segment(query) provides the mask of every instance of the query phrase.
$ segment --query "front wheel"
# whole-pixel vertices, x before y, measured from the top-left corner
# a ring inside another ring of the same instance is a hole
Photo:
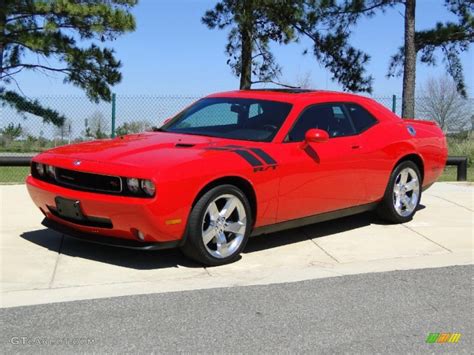
[[[188,223],[186,240],[181,249],[185,255],[205,265],[214,266],[225,264],[235,261],[245,246],[247,242],[252,224],[251,208],[248,200],[241,190],[232,185],[222,185],[214,188],[205,193],[197,202],[191,212]]]
[[[417,210],[421,196],[421,174],[416,164],[411,161],[404,161],[397,165],[392,173],[383,199],[378,207],[378,212],[381,217],[386,220],[393,223],[404,223],[410,221]]]

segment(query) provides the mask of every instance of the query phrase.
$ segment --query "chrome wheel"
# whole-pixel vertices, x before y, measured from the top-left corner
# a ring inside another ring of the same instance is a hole
[[[236,252],[241,245],[244,238],[247,226],[247,218],[244,206],[240,199],[231,194],[224,194],[214,199],[207,207],[202,223],[202,237],[203,243],[208,253],[214,257],[222,259],[230,256]]]
[[[411,168],[407,167],[400,171],[395,180],[393,191],[393,205],[396,211],[400,216],[405,217],[409,216],[415,209],[417,207],[420,195],[420,184],[417,173]]]

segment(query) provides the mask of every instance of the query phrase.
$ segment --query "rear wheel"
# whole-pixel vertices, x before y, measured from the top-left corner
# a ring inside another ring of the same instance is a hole
[[[411,161],[404,161],[397,165],[392,173],[383,199],[378,207],[378,214],[384,219],[393,223],[403,223],[411,220],[417,209],[421,198],[421,174],[416,164]]]
[[[200,263],[211,266],[221,265],[235,261],[239,256],[240,253],[246,245],[252,224],[252,217],[250,205],[246,197],[241,190],[232,185],[222,185],[214,188],[205,193],[196,203],[191,212],[188,223],[186,242],[181,248],[184,254]]]

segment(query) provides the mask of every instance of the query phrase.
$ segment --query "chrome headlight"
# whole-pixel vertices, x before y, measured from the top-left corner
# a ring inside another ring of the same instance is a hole
[[[40,176],[44,176],[45,172],[45,168],[44,164],[38,163],[36,163],[35,166],[37,172]]]
[[[46,174],[50,176],[51,177],[56,178],[56,171],[54,166],[49,165],[45,165]]]
[[[141,184],[141,188],[146,195],[150,196],[154,196],[155,192],[155,187],[154,183],[150,180],[141,180],[140,186]]]
[[[138,179],[134,178],[128,178],[127,181],[127,185],[129,190],[133,193],[138,193],[140,190],[140,182]]]

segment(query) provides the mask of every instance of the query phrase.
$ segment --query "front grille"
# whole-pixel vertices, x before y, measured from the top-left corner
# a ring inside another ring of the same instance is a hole
[[[73,170],[56,167],[54,176],[48,173],[40,175],[37,170],[37,165],[38,163],[33,161],[31,167],[31,175],[35,178],[49,183],[76,190],[108,194],[120,195],[141,198],[152,198],[153,196],[146,195],[143,191],[139,193],[130,191],[127,186],[127,177],[119,176],[113,176],[90,173],[81,172]]]
[[[56,168],[56,179],[59,184],[83,190],[97,191],[101,192],[114,193],[118,194],[122,192],[122,180],[120,177],[87,173],[66,169],[60,168]]]

